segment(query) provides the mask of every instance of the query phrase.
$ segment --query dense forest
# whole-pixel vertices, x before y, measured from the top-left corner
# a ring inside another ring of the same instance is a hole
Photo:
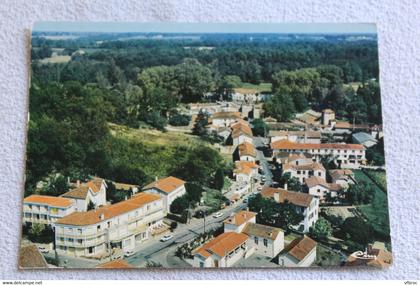
[[[381,123],[381,109],[378,76],[377,43],[373,40],[346,41],[343,37],[317,41],[309,39],[282,41],[263,41],[225,36],[223,41],[209,35],[191,39],[167,40],[138,39],[134,40],[109,40],[103,35],[64,40],[54,40],[35,36],[32,41],[32,66],[27,176],[27,194],[31,193],[37,182],[52,173],[60,173],[75,178],[93,174],[128,183],[142,184],[152,179],[157,174],[146,170],[144,164],[159,162],[159,156],[153,162],[150,157],[160,153],[160,158],[171,162],[172,167],[165,168],[158,174],[175,174],[190,181],[204,179],[198,182],[211,186],[219,170],[226,170],[226,166],[219,154],[205,144],[188,147],[146,147],[140,143],[124,140],[111,135],[109,123],[135,128],[146,127],[164,131],[167,124],[181,124],[185,119],[178,109],[186,103],[205,101],[204,94],[210,92],[228,99],[234,88],[246,83],[272,83],[273,98],[264,105],[265,113],[280,120],[289,120],[295,113],[311,108],[318,110],[327,107],[333,108],[339,117],[364,123]],[[72,57],[68,62],[45,62],[54,52]],[[361,86],[356,91],[348,83],[354,82]],[[196,165],[200,159],[207,161],[207,165]]]

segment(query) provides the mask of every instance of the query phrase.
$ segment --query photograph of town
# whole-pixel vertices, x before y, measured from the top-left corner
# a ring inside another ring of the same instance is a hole
[[[392,261],[385,166],[376,26],[369,24],[265,24],[87,23],[42,22],[35,24],[32,33],[26,169],[22,211],[22,231],[19,268],[202,268],[263,267],[276,268],[295,267],[358,266],[389,267]]]

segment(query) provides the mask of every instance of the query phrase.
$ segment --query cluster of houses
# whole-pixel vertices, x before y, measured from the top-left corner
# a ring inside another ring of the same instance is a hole
[[[250,257],[255,253],[269,258],[281,266],[290,267],[302,267],[312,265],[316,259],[316,249],[317,243],[308,237],[304,236],[296,239],[289,243],[285,248],[284,232],[279,228],[269,226],[256,223],[256,213],[248,211],[240,211],[227,218],[224,222],[224,233],[212,239],[193,251],[193,258],[192,265],[199,268],[212,267],[230,267],[235,266],[238,262],[243,261]]]
[[[169,226],[164,221],[164,217],[168,214],[172,201],[186,193],[185,181],[174,177],[167,177],[153,182],[145,186],[139,194],[137,185],[116,183],[116,187],[122,191],[130,190],[134,193],[129,199],[113,204],[107,203],[106,197],[107,185],[104,179],[95,177],[83,183],[77,182],[72,189],[58,197],[43,195],[32,195],[25,198],[23,204],[23,224],[39,223],[49,225],[54,229],[56,250],[60,254],[75,256],[95,257],[99,258],[109,256],[116,252],[125,252],[134,249],[136,245],[148,239],[155,234],[160,234],[168,230]],[[95,205],[94,209],[88,209],[89,202]]]

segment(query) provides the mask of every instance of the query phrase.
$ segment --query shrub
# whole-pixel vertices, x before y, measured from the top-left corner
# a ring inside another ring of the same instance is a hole
[[[188,126],[190,122],[191,118],[191,116],[186,115],[177,113],[177,114],[172,115],[169,119],[169,124],[173,126]]]

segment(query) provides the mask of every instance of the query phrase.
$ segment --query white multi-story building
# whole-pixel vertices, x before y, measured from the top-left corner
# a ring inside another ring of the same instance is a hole
[[[282,131],[270,130],[268,136],[270,139],[271,143],[282,140],[287,140],[298,143],[314,143],[318,144],[321,143],[321,132],[317,131]]]
[[[170,211],[170,206],[175,199],[182,196],[186,194],[185,181],[172,176],[168,176],[170,177],[163,178],[155,181],[145,186],[143,189],[144,192],[160,194],[159,195],[163,197],[164,209],[168,214]]]
[[[317,243],[313,240],[307,236],[303,236],[294,240],[288,245],[286,247],[280,254],[278,260],[279,265],[283,267],[309,267],[315,262],[316,258],[316,253]]]
[[[60,219],[54,223],[56,248],[58,253],[73,256],[99,257],[108,256],[117,249],[123,252],[134,249],[137,244],[149,238],[155,228],[161,227],[165,214],[162,198],[158,195],[150,193],[140,193],[127,200],[111,205],[104,206],[97,209],[84,212],[75,212]]]
[[[106,205],[106,192],[107,186],[105,180],[100,178],[94,178],[84,183],[80,183],[79,181],[75,184],[75,188],[61,195],[61,197],[71,199],[75,201],[75,205],[76,211],[87,211],[88,209],[89,202],[92,202],[96,208],[100,206]]]
[[[306,178],[305,184],[307,188],[308,192],[308,193],[319,198],[320,202],[324,202],[326,199],[327,194],[329,194],[332,198],[340,196],[340,193],[342,189],[343,189],[341,185],[334,183],[328,183],[322,178],[313,176],[307,179]]]
[[[232,142],[235,147],[243,143],[253,143],[253,136],[252,131],[249,125],[246,121],[240,120],[230,125],[232,132],[231,134],[232,138]]]
[[[266,198],[272,198],[277,202],[282,204],[286,202],[295,206],[296,212],[302,214],[303,219],[298,225],[294,226],[296,229],[305,233],[309,232],[310,227],[314,226],[318,219],[319,209],[319,199],[315,196],[305,193],[290,191],[278,188],[265,187],[261,192],[261,195]]]
[[[23,223],[37,223],[51,225],[59,219],[74,212],[75,210],[75,202],[70,199],[59,197],[50,196],[42,195],[32,195],[25,198],[23,202]]]
[[[308,164],[303,164],[303,165],[290,162],[292,163],[287,163],[282,165],[282,171],[283,175],[287,173],[290,173],[290,177],[292,178],[296,178],[300,181],[299,182],[303,184],[307,178],[314,176],[319,177],[325,180],[326,176],[326,171],[322,164],[315,162]]]
[[[334,159],[335,163],[339,165],[342,168],[358,168],[366,163],[365,153],[365,149],[363,145],[359,144],[349,144],[333,143],[319,144],[297,143],[292,142],[285,140],[280,140],[270,144],[274,157],[278,152],[301,153],[308,153],[315,157],[317,160],[321,157],[330,156]]]
[[[259,166],[256,163],[252,161],[236,161],[235,163],[234,176],[237,182],[241,182],[250,183],[252,179],[253,178],[257,176]]]

